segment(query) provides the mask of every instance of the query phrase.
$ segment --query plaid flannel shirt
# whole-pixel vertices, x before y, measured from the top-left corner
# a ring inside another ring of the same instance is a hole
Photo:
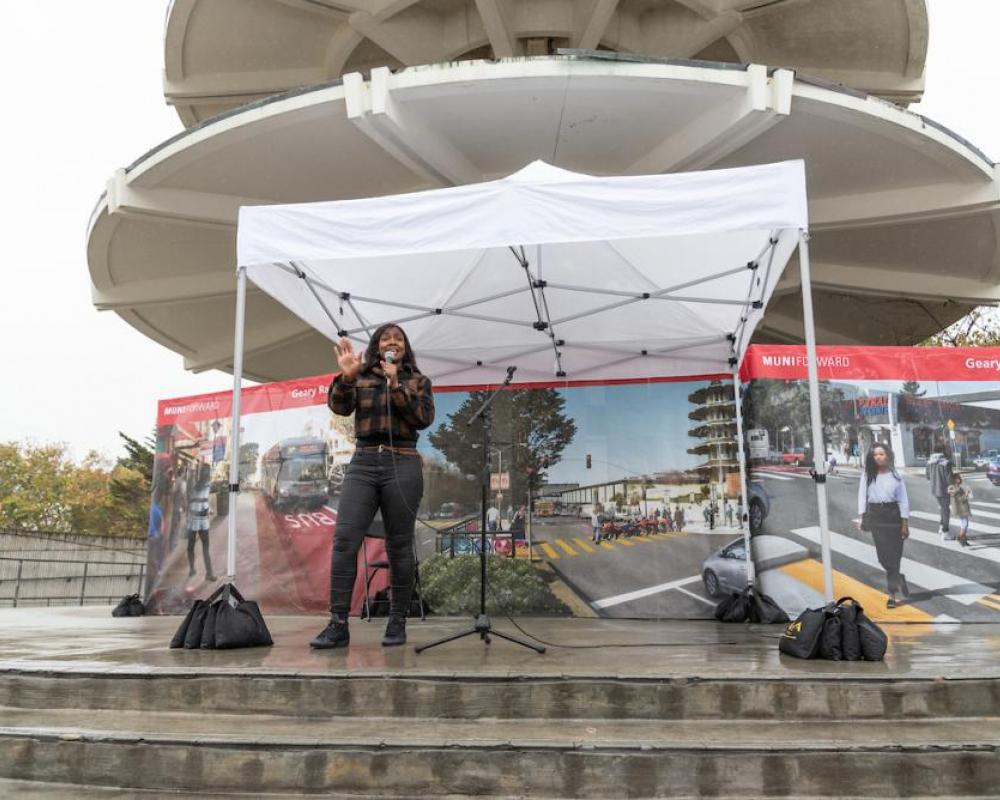
[[[398,387],[390,390],[384,374],[379,368],[358,375],[353,383],[346,383],[338,373],[328,390],[328,406],[336,414],[345,416],[355,413],[355,435],[358,440],[371,439],[388,443],[390,419],[392,440],[401,443],[415,443],[419,436],[418,431],[429,427],[434,420],[435,412],[431,382],[427,377],[404,366],[400,366],[398,374]],[[386,392],[391,396],[391,416],[387,411]]]

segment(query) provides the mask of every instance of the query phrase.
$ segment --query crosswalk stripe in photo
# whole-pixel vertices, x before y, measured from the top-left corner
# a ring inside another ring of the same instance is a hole
[[[1000,527],[977,522],[974,517],[970,522],[969,529],[975,532],[991,534],[1000,534]],[[930,521],[937,523],[940,517],[937,514],[915,510],[911,510],[910,515],[917,518]]]
[[[971,605],[981,598],[993,593],[994,589],[905,557],[901,561],[900,570],[910,584],[941,593],[946,597],[964,605]],[[855,539],[830,530],[831,547],[835,554],[845,556],[861,563],[879,568],[875,547]],[[791,532],[816,544],[820,544],[820,528],[816,526],[792,529]],[[950,591],[961,588],[960,592]]]
[[[890,613],[893,621],[926,623],[933,621],[933,616],[915,606],[903,604],[889,612],[886,608],[888,595],[844,573],[834,570],[833,575],[834,593],[835,597],[851,596],[871,615],[882,618],[883,612]],[[820,561],[810,558],[784,565],[777,569],[797,581],[811,588],[818,594],[822,595],[824,590],[823,566]]]
[[[556,543],[566,554],[570,556],[574,556],[578,555],[576,552],[567,542],[560,538],[556,538]]]

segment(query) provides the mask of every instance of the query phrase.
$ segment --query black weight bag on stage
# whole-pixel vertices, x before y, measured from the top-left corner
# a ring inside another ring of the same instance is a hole
[[[798,658],[819,658],[850,661],[864,660],[877,661],[883,660],[887,646],[887,638],[881,628],[864,615],[862,607],[852,597],[842,597],[835,603],[820,609],[807,609],[793,622],[788,625],[779,643],[779,651]]]
[[[722,622],[748,622],[764,624],[773,624],[789,622],[789,617],[775,602],[771,597],[758,591],[751,586],[743,591],[731,594],[722,600],[716,608],[715,615],[716,619]]]
[[[222,587],[220,596],[213,602],[212,613],[206,623],[206,628],[210,626],[214,641],[207,646],[217,649],[231,649],[273,645],[273,641],[257,603],[245,600],[233,584],[227,584]]]
[[[863,659],[863,651],[861,646],[858,620],[863,614],[863,609],[853,598],[845,597],[837,601],[837,614],[841,621],[841,631],[840,646],[842,659],[846,661],[858,661]]]
[[[823,659],[837,661],[843,660],[841,642],[843,625],[842,620],[836,609],[829,609],[826,614],[820,639],[820,644],[818,656]]]
[[[137,593],[125,597],[121,599],[112,611],[112,616],[117,618],[124,617],[129,617],[144,616],[146,612],[146,608],[139,598],[139,594]]]
[[[199,649],[230,649],[260,646],[271,646],[273,641],[256,602],[245,600],[233,584],[227,583],[214,591],[207,600],[196,600],[170,642],[170,648]]]
[[[822,641],[827,614],[825,609],[806,609],[793,621],[789,622],[786,626],[779,641],[779,651],[788,655],[802,659],[812,659],[818,657]]]
[[[169,645],[172,649],[184,648],[189,649],[200,649],[202,635],[209,604],[221,594],[222,587],[214,591],[207,600],[196,599],[175,633]]]
[[[866,616],[860,606],[857,606],[858,610],[857,614],[856,625],[859,638],[859,645],[862,656],[866,661],[883,661],[886,652],[888,640],[886,635],[880,627]]]
[[[714,616],[718,621],[728,623],[741,623],[749,621],[751,604],[748,591],[731,593],[716,605]]]

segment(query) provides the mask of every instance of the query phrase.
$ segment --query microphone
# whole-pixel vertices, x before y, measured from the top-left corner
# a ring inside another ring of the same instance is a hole
[[[386,350],[383,356],[384,360],[387,364],[394,364],[397,358],[397,354],[395,350],[391,349]],[[390,379],[387,374],[386,379],[387,383],[389,383]]]

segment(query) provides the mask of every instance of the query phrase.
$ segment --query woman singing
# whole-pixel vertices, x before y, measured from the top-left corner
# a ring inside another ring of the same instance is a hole
[[[400,645],[406,642],[405,621],[410,604],[414,581],[413,538],[416,514],[423,492],[422,462],[416,449],[418,431],[431,425],[435,414],[431,383],[419,370],[407,336],[399,326],[388,323],[375,330],[362,359],[345,336],[336,347],[340,371],[328,390],[328,406],[339,416],[355,415],[356,450],[345,475],[338,511],[331,569],[331,621],[310,644],[315,649],[344,647],[349,644],[348,615],[356,577],[358,552],[376,512],[380,508],[385,527],[391,591],[390,610],[383,646]]]
[[[893,453],[887,444],[877,443],[870,449],[865,460],[865,470],[861,477],[858,494],[858,512],[862,517],[862,529],[872,531],[878,560],[886,573],[888,593],[887,608],[895,608],[897,591],[905,597],[909,595],[909,589],[904,575],[900,571],[904,542],[909,537],[908,520],[910,510],[905,483],[894,467]]]

